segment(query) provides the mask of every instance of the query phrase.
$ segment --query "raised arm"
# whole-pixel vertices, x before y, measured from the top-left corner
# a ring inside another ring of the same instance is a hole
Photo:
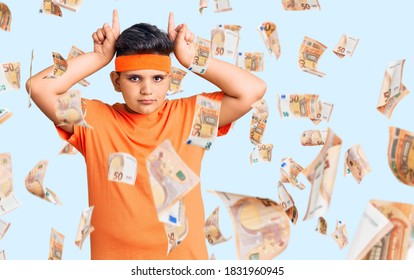
[[[210,57],[207,70],[204,74],[199,76],[204,78],[218,87],[224,92],[219,120],[220,127],[228,124],[240,118],[250,110],[252,104],[263,97],[266,91],[266,85],[264,81],[249,72],[227,62]],[[192,61],[194,54],[194,34],[189,30],[185,24],[181,24],[175,27],[173,14],[170,12],[168,24],[168,32],[169,36],[174,42],[174,53],[177,59],[184,67],[188,68]]]
[[[120,33],[120,29],[117,10],[113,10],[112,28],[106,22],[102,27],[97,29],[92,36],[94,43],[94,51],[68,60],[68,66],[66,72],[61,76],[55,79],[45,79],[43,78],[53,71],[53,65],[39,72],[26,82],[26,90],[28,91],[31,85],[31,97],[36,104],[45,115],[56,124],[60,124],[56,116],[55,111],[57,96],[69,90],[73,85],[107,65],[113,58],[115,51],[115,43]],[[61,127],[68,132],[73,134],[73,125],[66,125]]]

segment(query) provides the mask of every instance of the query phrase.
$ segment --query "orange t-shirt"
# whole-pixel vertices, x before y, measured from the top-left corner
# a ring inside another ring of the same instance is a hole
[[[170,140],[175,150],[182,160],[199,176],[204,149],[193,145],[186,144],[187,138],[190,134],[194,114],[197,95],[191,97],[174,100],[165,100],[161,108],[157,111],[147,115],[128,113],[123,104],[117,103],[111,106],[100,101],[84,99],[87,111],[85,120],[93,129],[75,125],[73,135],[57,127],[59,135],[70,143],[82,153],[85,159],[87,171],[89,204],[94,207],[91,223],[95,229],[90,236],[91,242],[91,259],[209,259],[203,231],[205,217],[200,185],[197,186],[184,196],[184,203],[188,220],[188,236],[167,256],[167,238],[163,223],[159,222],[157,213],[153,200],[146,163],[146,156],[166,139]],[[126,153],[134,157],[137,161],[137,177],[134,186],[125,183],[108,181],[108,156],[114,153]],[[223,96],[222,91],[208,94],[202,94],[216,100],[221,100]],[[219,129],[219,135],[225,135],[231,126],[228,125]]]

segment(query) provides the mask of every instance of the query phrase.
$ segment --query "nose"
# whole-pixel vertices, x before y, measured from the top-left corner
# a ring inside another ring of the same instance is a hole
[[[145,80],[145,82],[144,80],[142,84],[141,82],[140,94],[145,95],[150,95],[152,94],[152,90],[151,81]]]

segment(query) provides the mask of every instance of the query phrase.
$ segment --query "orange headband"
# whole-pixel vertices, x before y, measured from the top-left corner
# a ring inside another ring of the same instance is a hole
[[[128,55],[116,57],[115,62],[115,71],[120,72],[132,70],[136,70],[151,69],[163,71],[169,73],[171,69],[171,61],[170,57],[165,55],[151,54],[139,54],[135,55]]]

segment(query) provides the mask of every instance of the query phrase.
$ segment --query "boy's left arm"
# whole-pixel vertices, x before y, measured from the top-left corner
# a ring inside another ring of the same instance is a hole
[[[266,91],[266,83],[262,80],[249,72],[229,63],[210,57],[208,66],[206,72],[202,75],[197,74],[220,88],[224,93],[221,106],[221,110],[219,120],[219,127],[229,124],[241,117],[251,109],[251,105],[262,98]],[[191,65],[194,54],[194,36],[192,32],[188,30],[185,24],[180,24],[175,28],[173,14],[170,12],[168,27],[168,32],[169,36],[174,42],[174,53],[177,59],[183,66],[187,68]]]

